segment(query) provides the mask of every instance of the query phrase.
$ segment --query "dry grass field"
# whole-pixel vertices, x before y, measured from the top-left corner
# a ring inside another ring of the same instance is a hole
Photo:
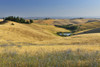
[[[91,45],[93,46],[89,45],[62,45],[64,46],[60,45],[62,46],[58,45],[54,45],[56,46],[7,46],[9,47],[5,46],[0,47],[0,67],[100,67],[100,45]]]
[[[91,29],[100,28],[100,22],[87,22],[89,23],[81,24],[79,30],[79,31],[84,30]]]
[[[3,24],[0,25],[0,38],[1,36],[0,43],[3,44],[14,44],[12,45],[16,44],[15,45],[19,44],[21,45],[25,44],[23,45],[28,44],[33,44],[37,45],[35,44],[40,45],[38,44],[47,45],[65,45],[80,44],[94,44],[98,43],[96,44],[100,43],[100,33],[96,33],[96,30],[92,31],[95,33],[87,34],[80,35],[76,35],[69,37],[61,37],[55,34],[58,32],[70,32],[70,31],[65,29],[56,27],[52,25],[43,25],[34,23],[30,24],[22,24],[10,21],[7,21],[7,23]],[[14,25],[10,25],[13,23],[14,23]]]
[[[54,39],[54,40],[49,40],[49,41],[42,41],[42,42],[40,42],[40,44],[50,44],[50,45],[76,45],[77,44],[77,45],[96,45],[96,44],[100,44],[100,33],[91,33],[91,34],[80,34],[80,35],[75,35],[70,37],[64,37],[64,38]],[[38,43],[39,43],[39,42]]]
[[[100,22],[100,19],[49,19],[47,20],[34,20],[35,23],[41,24],[54,25],[62,25],[75,24],[81,24],[94,22]]]
[[[51,25],[41,25],[33,23],[34,24],[22,24],[10,21],[8,21],[4,24],[1,24],[0,27],[0,35],[1,39],[0,37],[0,43],[12,43],[10,42],[16,43],[16,42],[21,44],[22,43],[33,43],[37,41],[44,41],[48,40],[57,39],[61,37],[59,36],[57,36],[56,33],[59,32],[70,32],[70,31],[65,29],[56,27]],[[10,25],[13,23],[15,25]]]
[[[99,22],[92,22],[86,23],[82,22],[82,26],[79,28],[83,30],[82,31],[76,32],[76,34],[84,32],[84,30],[88,32],[92,32],[94,33],[90,33],[75,35],[67,37],[62,37],[57,35],[56,33],[59,32],[70,32],[70,31],[65,29],[56,27],[51,24],[52,25],[48,24],[35,23],[29,24],[23,24],[10,21],[6,21],[4,24],[0,24],[0,67],[100,67],[100,33],[97,33],[97,31],[99,31]],[[44,21],[47,22],[48,21],[49,23],[54,20],[49,21],[48,20]],[[98,28],[98,29],[95,30],[94,28]],[[37,19],[35,22],[38,21]],[[11,24],[13,23],[14,25]]]

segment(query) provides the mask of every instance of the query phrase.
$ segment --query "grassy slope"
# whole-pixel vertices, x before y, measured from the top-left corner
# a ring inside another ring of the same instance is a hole
[[[28,44],[26,43],[31,44],[41,44],[48,45],[46,44],[54,45],[58,44],[61,45],[65,45],[80,44],[88,44],[92,45],[100,43],[100,33],[87,34],[81,35],[77,35],[69,37],[61,37],[56,35],[55,33],[60,32],[69,32],[69,30],[66,30],[62,28],[58,28],[54,26],[50,25],[43,25],[34,23],[30,24],[22,24],[10,21],[7,22],[9,23],[1,24],[0,27],[0,34],[1,40],[0,38],[0,43],[8,43],[23,44]],[[99,27],[99,22],[90,22],[92,23],[87,23],[81,26],[84,26],[81,28],[86,27],[92,28],[96,27]],[[11,23],[13,23],[16,25],[11,25]],[[95,32],[95,31],[96,30],[92,31]]]
[[[78,28],[77,32],[73,33],[76,34],[81,34],[94,33],[100,33],[100,22],[87,22],[89,23],[79,24],[79,28]]]
[[[32,23],[34,24],[22,24],[10,21],[6,22],[8,23],[2,24],[0,26],[0,38],[1,36],[0,42],[3,42],[1,43],[5,42],[4,43],[8,42],[6,43],[11,42],[22,42],[33,43],[37,41],[43,41],[50,40],[58,38],[60,38],[60,37],[54,34],[57,32],[61,32],[59,31],[65,32],[69,32],[69,30],[64,30],[66,29],[58,28],[50,25],[46,26],[48,25],[41,25]],[[14,25],[11,25],[11,23],[14,23]]]
[[[57,44],[62,45],[95,45],[100,43],[100,33],[96,33],[92,34],[87,34],[77,35],[69,37],[61,38],[53,40],[46,41],[40,42],[44,44],[59,45]]]
[[[1,25],[0,26],[0,43],[3,42],[7,42],[7,43],[11,41],[12,42],[16,41],[17,42],[31,42],[32,40],[32,44],[34,42],[37,44],[53,44],[50,46],[19,46],[21,45],[13,46],[8,46],[2,45],[0,48],[0,62],[1,60],[0,66],[3,67],[15,67],[13,66],[20,67],[54,67],[96,67],[100,67],[100,33],[86,34],[79,35],[68,37],[63,38],[59,37],[54,34],[55,33],[58,31],[69,31],[61,28],[57,28],[53,26],[49,25],[44,25],[34,24],[34,23],[29,25],[25,24],[20,24],[15,22],[11,22],[11,21],[5,24]],[[40,42],[42,40],[41,38],[43,38],[44,41]],[[11,23],[13,23],[16,25],[11,25]],[[38,40],[41,39],[41,40],[36,42],[36,40]],[[79,45],[73,45],[75,44],[81,44]],[[57,45],[54,44],[59,44],[59,46]],[[63,44],[65,45],[62,45]],[[71,45],[68,45],[69,44]],[[82,45],[83,44],[85,45]],[[56,46],[53,46],[54,45]]]
[[[83,23],[83,24],[81,24],[80,28],[79,28],[79,32],[76,32],[76,34],[78,33],[83,33],[82,35],[75,35],[75,36],[71,36],[71,37],[59,38],[59,39],[55,39],[56,40],[42,41],[42,42],[40,42],[40,44],[51,44],[51,45],[55,45],[56,44],[62,45],[62,44],[65,45],[66,44],[66,45],[72,45],[72,44],[80,44],[81,46],[83,44],[89,45],[90,44],[91,45],[99,44],[100,43],[100,23],[99,20],[95,20],[93,19],[91,20],[91,19],[81,19],[81,22],[82,22],[82,20],[83,20],[84,22],[87,22],[87,23]],[[74,19],[73,21],[76,21],[76,22],[78,21],[79,23],[80,19]],[[91,34],[86,34],[86,33],[91,33]],[[93,21],[96,21],[96,22],[93,22]],[[95,29],[95,28],[97,28]],[[90,22],[91,21],[91,22]],[[79,25],[80,25],[80,24]],[[82,31],[81,31],[82,30]],[[85,34],[84,33],[85,33]]]
[[[81,30],[85,30],[89,29],[100,28],[100,22],[88,22],[90,23],[81,24],[80,28],[78,29]]]
[[[81,24],[89,22],[95,22],[100,21],[99,19],[51,19],[47,20],[34,20],[35,23],[43,24],[54,25],[61,25],[74,24]]]
[[[80,34],[84,34],[93,33],[100,33],[100,28],[96,28],[94,29],[90,29],[78,32],[76,33]]]

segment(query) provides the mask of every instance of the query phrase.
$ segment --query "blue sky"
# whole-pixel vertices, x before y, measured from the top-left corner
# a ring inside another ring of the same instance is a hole
[[[10,16],[14,16],[27,17],[100,17],[100,0],[0,0],[0,17]]]

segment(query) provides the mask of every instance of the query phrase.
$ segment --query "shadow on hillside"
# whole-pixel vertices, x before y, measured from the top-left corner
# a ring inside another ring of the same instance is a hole
[[[96,28],[96,29],[91,30],[80,33],[78,34],[84,34],[95,33],[100,33],[100,28]]]

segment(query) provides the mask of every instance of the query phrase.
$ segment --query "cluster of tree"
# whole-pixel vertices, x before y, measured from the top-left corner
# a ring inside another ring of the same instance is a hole
[[[79,19],[86,19],[81,17],[79,18],[73,18],[70,20]]]
[[[48,20],[52,18],[44,18],[44,20]]]
[[[59,27],[71,30],[72,32],[78,29],[78,26],[71,24],[67,25],[56,25],[54,26]]]
[[[28,24],[33,23],[33,20],[29,19],[31,20],[27,21],[25,19],[18,17],[11,16],[4,18],[4,20],[8,20],[17,22],[22,23]]]

